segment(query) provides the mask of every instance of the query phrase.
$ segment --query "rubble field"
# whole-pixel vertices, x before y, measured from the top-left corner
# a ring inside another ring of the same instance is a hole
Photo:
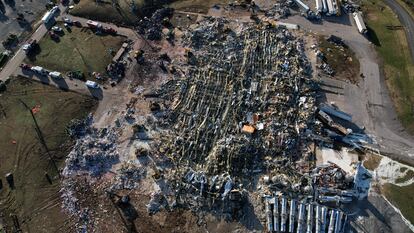
[[[92,115],[73,126],[69,132],[77,141],[66,159],[61,193],[65,210],[77,220],[73,228],[79,231],[103,232],[118,229],[127,232],[163,232],[167,231],[205,232],[210,226],[227,222],[223,227],[243,232],[264,231],[318,229],[324,233],[333,228],[338,232],[345,229],[349,220],[344,206],[366,197],[369,187],[370,175],[360,163],[340,165],[334,163],[316,164],[315,148],[321,146],[332,148],[346,148],[363,153],[365,145],[374,143],[368,135],[348,129],[346,123],[352,120],[349,115],[333,107],[317,103],[318,86],[313,77],[311,65],[305,54],[305,45],[300,34],[268,22],[240,22],[231,19],[202,17],[186,29],[174,30],[175,35],[166,32],[158,19],[171,18],[173,9],[157,10],[152,17],[141,21],[137,29],[148,41],[149,46],[138,53],[136,66],[132,69],[138,76],[128,86],[132,98],[114,122],[103,128],[96,128]],[[180,222],[173,226],[168,220],[184,217],[195,223],[192,227]]]
[[[194,192],[206,193],[205,206],[217,204],[228,195],[231,189],[256,189],[251,182],[255,174],[284,168],[290,170],[292,178],[299,177],[289,163],[309,156],[308,143],[299,135],[306,128],[312,128],[312,112],[315,107],[314,90],[309,79],[309,64],[304,56],[301,42],[285,29],[272,28],[256,30],[251,26],[237,28],[238,32],[231,30],[231,22],[216,20],[205,20],[185,38],[193,50],[187,52],[187,60],[190,65],[184,79],[175,79],[160,90],[170,90],[170,85],[181,87],[166,96],[172,103],[167,116],[168,128],[171,133],[160,140],[159,149],[173,161],[175,169],[170,179],[173,183],[179,181],[175,186],[181,199],[187,204],[192,198]],[[226,186],[224,194],[220,194],[223,190],[215,188]]]

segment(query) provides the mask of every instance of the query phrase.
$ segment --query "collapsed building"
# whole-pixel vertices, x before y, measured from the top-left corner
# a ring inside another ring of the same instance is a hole
[[[317,111],[328,111],[326,106],[319,110],[316,104],[316,94],[317,86],[311,77],[311,69],[304,52],[303,42],[282,26],[276,27],[266,25],[254,26],[250,25],[236,26],[229,21],[211,18],[200,22],[198,27],[194,28],[185,35],[187,64],[179,66],[188,68],[175,75],[175,78],[166,84],[157,92],[158,96],[171,102],[170,107],[165,110],[163,125],[166,132],[158,147],[174,163],[174,169],[165,176],[171,183],[176,193],[177,204],[191,208],[196,211],[209,210],[218,210],[234,219],[240,218],[242,204],[253,193],[267,197],[279,192],[294,202],[298,199],[302,204],[291,207],[293,211],[299,210],[303,218],[305,204],[323,208],[324,204],[333,204],[325,216],[333,219],[333,223],[326,222],[326,232],[339,232],[346,225],[346,217],[344,212],[337,208],[342,204],[351,202],[356,197],[354,190],[346,191],[353,188],[353,176],[345,173],[339,168],[330,166],[314,169],[315,155],[313,149],[318,143],[327,141],[325,127],[335,127],[340,130],[338,134],[349,136],[352,132],[338,124],[330,122],[326,126],[318,118]],[[258,191],[252,184],[253,177],[262,177],[264,187]],[[292,224],[297,221],[297,216],[293,216]],[[296,225],[291,229],[298,229],[301,224]],[[273,201],[273,208],[279,202]],[[324,233],[325,228],[318,226]],[[329,226],[336,223],[336,228]]]
[[[337,117],[352,120],[350,116],[328,106],[317,106],[317,83],[313,80],[311,66],[305,54],[303,42],[285,27],[268,24],[241,23],[223,19],[207,17],[185,31],[182,38],[184,60],[165,59],[172,77],[159,88],[143,94],[151,103],[151,123],[147,121],[134,127],[136,141],[146,141],[149,150],[142,151],[137,149],[136,156],[150,156],[154,158],[153,177],[156,181],[165,180],[171,192],[166,193],[159,190],[153,193],[147,207],[148,213],[155,214],[163,208],[187,208],[199,214],[212,213],[230,220],[237,220],[244,216],[246,204],[252,201],[252,196],[260,197],[260,203],[253,203],[256,213],[270,232],[341,232],[346,228],[347,215],[340,207],[357,199],[363,198],[368,189],[365,181],[368,176],[358,164],[355,174],[349,174],[334,164],[316,166],[315,148],[320,145],[331,144],[341,141],[344,146],[361,149],[369,140],[362,135],[354,133],[337,121]],[[124,156],[114,150],[119,133],[134,115],[133,107],[127,107],[125,119],[117,126],[99,131],[86,124],[86,133],[75,127],[72,133],[78,138],[78,142],[66,162],[63,194],[65,205],[75,215],[82,214],[73,191],[76,180],[74,176],[81,174],[98,174],[95,169],[108,161],[112,164],[119,163],[118,157]],[[119,190],[133,190],[139,188],[139,180],[146,178],[146,167],[138,166],[133,161],[120,167],[111,185],[107,187],[106,192],[114,193]],[[146,125],[159,134],[157,140],[150,141]],[[157,164],[156,159],[162,160],[163,165]]]

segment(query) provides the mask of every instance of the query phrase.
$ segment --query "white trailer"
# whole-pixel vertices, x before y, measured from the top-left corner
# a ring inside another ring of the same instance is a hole
[[[323,10],[323,0],[314,0],[316,1],[316,5],[315,10],[316,8],[316,13],[321,13]]]
[[[331,16],[336,14],[337,13],[333,0],[327,0],[327,6],[328,10],[327,15],[331,15]]]
[[[327,0],[322,0],[322,11],[323,13],[327,13],[328,9],[327,4]]]
[[[353,15],[353,17],[357,26],[358,30],[361,34],[365,34],[367,31],[367,29],[362,17],[362,13],[360,12],[354,12]]]
[[[305,12],[303,13],[307,13],[310,9],[305,3],[300,0],[294,0],[297,5]]]
[[[47,11],[43,17],[42,18],[42,22],[45,24],[49,23],[50,21],[54,16],[54,12],[51,11]]]

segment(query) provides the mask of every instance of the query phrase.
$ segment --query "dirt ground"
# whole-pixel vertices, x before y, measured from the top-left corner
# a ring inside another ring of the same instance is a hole
[[[359,73],[360,67],[359,62],[354,53],[349,47],[336,45],[330,42],[328,42],[326,37],[320,36],[318,40],[320,49],[323,53],[326,58],[326,62],[333,68],[336,74],[335,77],[336,78],[349,81],[354,84],[358,83],[360,78]]]
[[[47,232],[64,230],[71,221],[61,210],[60,190],[59,179],[56,169],[51,161],[45,147],[41,143],[35,129],[35,124],[29,112],[20,101],[24,101],[34,114],[45,141],[50,154],[58,167],[71,147],[71,142],[64,129],[72,119],[86,116],[93,108],[96,103],[92,98],[71,92],[67,92],[23,78],[13,78],[7,86],[7,91],[0,93],[0,142],[1,152],[0,175],[3,185],[0,191],[0,214],[5,217],[4,222],[7,232],[16,230],[12,223],[11,215],[16,215],[21,229],[25,232]],[[5,179],[6,173],[13,173],[15,189],[10,188]],[[51,182],[45,177],[47,173]]]

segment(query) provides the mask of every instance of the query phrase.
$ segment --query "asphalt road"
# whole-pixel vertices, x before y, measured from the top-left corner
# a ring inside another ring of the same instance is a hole
[[[8,0],[6,1],[0,1],[0,40],[6,39],[10,32],[18,35],[24,32],[29,32],[29,33],[33,30],[32,25],[38,18],[40,18],[45,11],[45,5],[49,0],[38,0],[34,1],[22,0]],[[17,14],[18,12],[23,14],[27,22],[20,23],[16,20]],[[4,49],[0,44],[0,51]]]
[[[14,56],[10,59],[6,65],[5,65],[0,73],[0,80],[5,80],[13,74],[21,63],[22,63],[26,56],[25,52],[23,51],[21,47],[16,51],[16,52]],[[32,34],[30,38],[34,40],[38,41],[49,31],[43,23],[40,23],[38,27],[34,33]],[[59,5],[60,11],[59,13],[66,11],[66,7],[62,5]]]
[[[408,43],[411,52],[411,56],[414,64],[414,20],[408,12],[398,3],[394,0],[384,0],[385,3],[396,13],[398,17],[405,29]]]

